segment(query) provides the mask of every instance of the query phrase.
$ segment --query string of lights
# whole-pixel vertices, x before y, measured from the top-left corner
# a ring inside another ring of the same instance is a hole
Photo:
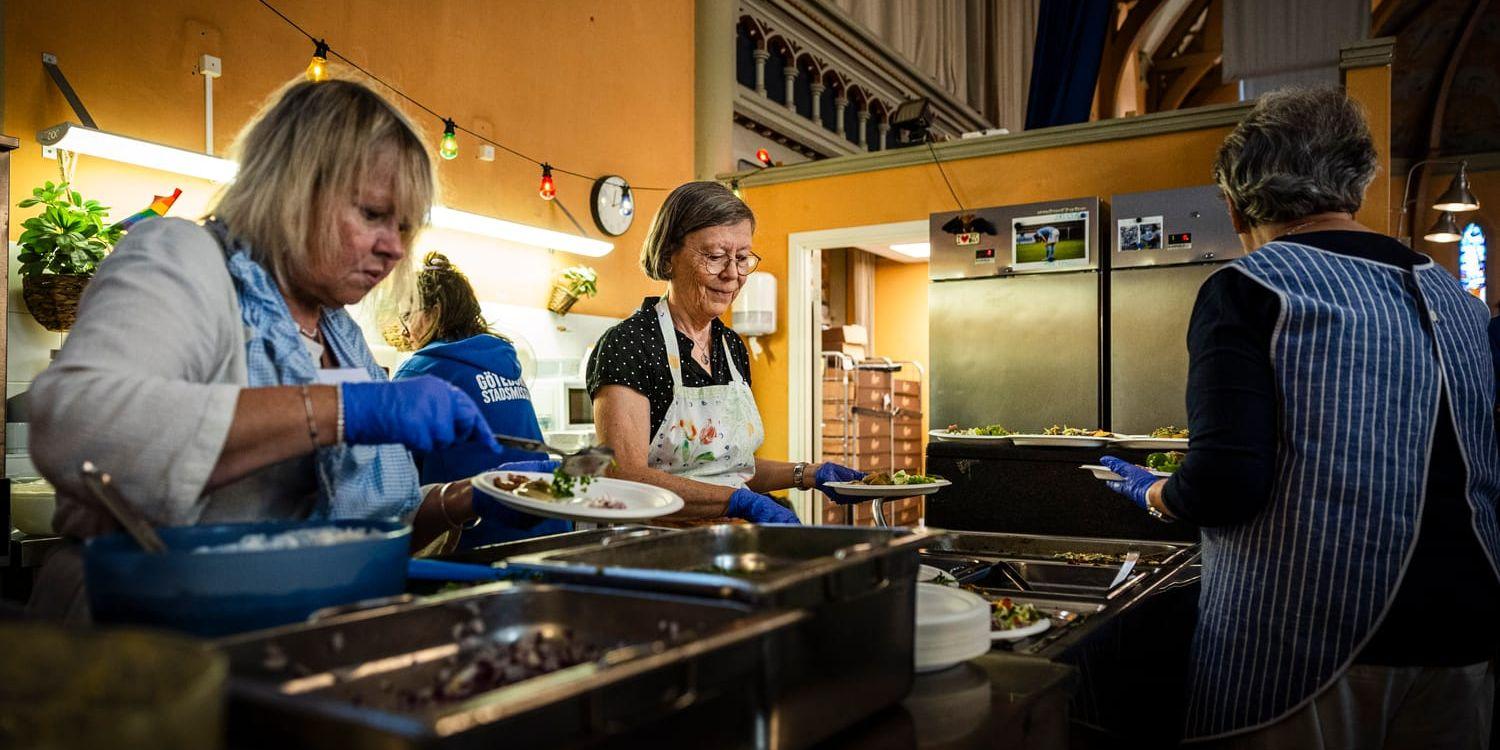
[[[442,122],[444,129],[439,148],[439,155],[448,161],[458,156],[458,133],[463,133],[479,141],[493,146],[540,168],[541,176],[539,195],[546,200],[553,200],[556,195],[556,187],[552,176],[554,172],[594,182],[599,177],[566,169],[538,159],[461,125],[452,118],[440,113],[331,47],[324,38],[315,36],[266,0],[259,0],[260,4],[314,44],[314,50],[306,72],[307,79],[314,81],[323,81],[329,78],[328,62],[330,55],[422,111]],[[631,191],[637,190],[658,191],[671,191],[672,187],[628,186],[625,193],[627,200]]]

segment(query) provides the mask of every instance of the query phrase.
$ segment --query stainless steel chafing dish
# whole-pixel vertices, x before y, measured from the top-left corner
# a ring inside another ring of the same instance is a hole
[[[924,545],[921,562],[950,571],[971,590],[993,601],[1003,598],[1032,604],[1052,619],[1054,626],[1039,635],[1004,646],[1019,654],[1065,659],[1069,651],[1086,640],[1089,634],[1148,595],[1167,586],[1198,557],[1196,545],[1154,541],[981,532],[950,532]],[[1134,552],[1139,557],[1122,579],[1119,575],[1127,554]],[[1095,557],[1079,559],[1080,554]]]
[[[723,746],[765,745],[770,717],[764,709],[767,683],[762,665],[775,642],[808,617],[799,611],[759,611],[740,603],[581,587],[500,583],[421,601],[389,605],[224,640],[218,644],[231,659],[230,737],[245,748],[275,746],[361,748],[573,747],[607,742],[674,741],[672,732],[689,732]],[[478,650],[535,639],[564,636],[603,649],[597,658],[450,702],[410,700],[467,664]]]
[[[601,547],[510,558],[507,565],[555,580],[745,602],[760,608],[807,611],[811,616],[792,631],[791,637],[778,639],[767,665],[772,693],[771,744],[780,747],[808,746],[904,697],[912,682],[916,566],[918,546],[932,541],[932,535],[907,530],[836,527],[722,526],[694,528]]]

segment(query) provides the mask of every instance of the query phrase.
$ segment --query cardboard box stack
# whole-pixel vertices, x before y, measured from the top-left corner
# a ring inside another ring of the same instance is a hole
[[[821,451],[823,459],[869,472],[898,470],[921,471],[923,466],[921,396],[920,381],[902,378],[889,370],[860,368],[849,371],[829,366],[823,373],[822,435]],[[922,516],[921,497],[883,502],[887,521],[893,525],[915,525]],[[824,523],[846,523],[845,508],[824,499]],[[863,526],[874,525],[871,503],[863,502],[854,506],[854,523]],[[829,334],[839,329],[825,331],[825,349]]]

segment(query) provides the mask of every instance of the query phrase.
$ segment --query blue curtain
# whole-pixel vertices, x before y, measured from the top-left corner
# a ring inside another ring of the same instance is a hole
[[[1114,5],[1113,0],[1041,0],[1026,115],[1026,130],[1088,121],[1094,96],[1106,33]]]

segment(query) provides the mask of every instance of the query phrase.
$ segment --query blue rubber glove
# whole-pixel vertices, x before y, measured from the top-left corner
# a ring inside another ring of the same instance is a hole
[[[466,443],[482,443],[498,453],[500,449],[487,422],[471,398],[454,386],[434,376],[423,376],[399,381],[347,383],[341,385],[345,421],[343,437],[346,443],[371,445],[400,444],[414,451],[427,452]]]
[[[1129,498],[1132,502],[1144,510],[1149,508],[1148,497],[1149,490],[1160,478],[1144,468],[1113,456],[1105,456],[1100,459],[1101,464],[1122,477],[1122,480],[1112,480],[1105,483],[1110,489]]]
[[[847,482],[858,481],[866,476],[865,472],[853,469],[829,462],[825,462],[818,467],[815,476],[815,488],[823,493],[837,504],[844,505],[861,502],[870,499],[839,494],[827,486],[829,482]]]
[[[731,496],[726,511],[727,516],[746,520],[758,524],[801,524],[794,512],[782,506],[769,497],[745,488],[735,489]]]
[[[537,472],[548,473],[554,472],[560,465],[560,460],[528,460],[524,461],[515,461],[501,464],[493,469],[497,471]]]

